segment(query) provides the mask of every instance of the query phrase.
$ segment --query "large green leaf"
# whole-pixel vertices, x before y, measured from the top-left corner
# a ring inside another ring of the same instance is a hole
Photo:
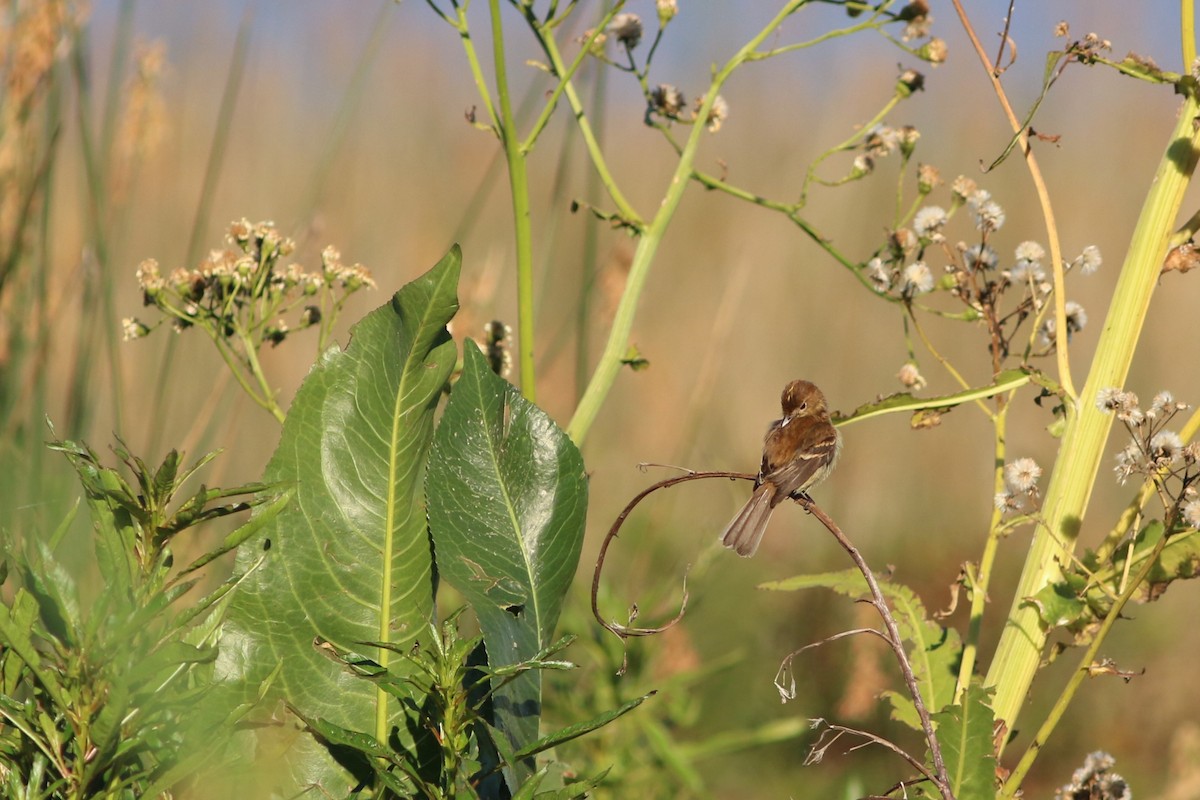
[[[243,572],[260,559],[268,542],[267,557],[234,594],[222,640],[219,673],[229,680],[243,679],[250,688],[281,664],[275,685],[289,702],[304,713],[350,729],[376,732],[396,721],[400,708],[392,702],[390,720],[381,713],[387,699],[368,681],[357,678],[313,647],[314,636],[361,651],[401,672],[406,663],[387,650],[357,645],[371,640],[406,644],[426,629],[433,614],[433,568],[424,507],[424,471],[433,432],[435,408],[456,361],[456,348],[445,327],[457,309],[456,288],[462,255],[456,245],[431,271],[401,289],[388,303],[369,314],[354,327],[348,348],[327,351],[306,378],[290,408],[280,443],[264,474],[265,482],[295,486],[295,498],[259,533],[239,548],[238,569]],[[290,757],[293,779],[305,783],[320,781],[328,790],[337,784],[303,737],[295,743]]]
[[[580,554],[586,514],[587,484],[581,455],[565,433],[541,410],[523,398],[511,384],[491,372],[477,347],[465,346],[463,375],[455,385],[436,434],[428,472],[429,521],[440,575],[467,597],[479,618],[491,666],[495,667],[530,659],[551,642],[564,597],[573,578]],[[537,740],[541,703],[541,671],[531,669],[508,684],[494,696],[495,722],[509,737],[517,751]]]
[[[988,692],[973,682],[959,705],[951,705],[932,715],[951,787],[957,800],[992,800],[995,796],[995,762],[993,742],[994,715],[989,705]]]

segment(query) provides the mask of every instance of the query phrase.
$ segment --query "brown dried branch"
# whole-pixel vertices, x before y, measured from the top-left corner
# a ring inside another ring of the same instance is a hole
[[[929,712],[925,705],[896,623],[885,600],[872,571],[861,554],[829,516],[810,498],[796,496],[795,501],[816,518],[825,526],[851,558],[863,576],[870,590],[873,604],[879,613],[889,633],[886,638],[895,656],[918,715],[934,767],[934,774],[930,775],[922,766],[921,771],[929,777],[945,800],[955,800],[950,784],[939,744],[935,734]],[[911,763],[915,763],[915,759],[892,746],[899,753]]]
[[[622,640],[623,645],[630,638],[653,635],[667,630],[683,619],[688,599],[685,574],[681,606],[674,618],[657,627],[636,627],[607,620],[601,616],[598,606],[598,598],[601,576],[609,547],[617,537],[622,526],[635,507],[644,499],[655,492],[688,481],[715,478],[755,480],[757,475],[721,471],[709,472],[699,472],[688,470],[686,474],[655,483],[631,499],[614,521],[602,543],[597,557],[592,584],[591,601],[593,614],[598,623]],[[618,674],[624,674],[627,665],[626,657]],[[636,604],[630,618],[631,623],[636,617]]]

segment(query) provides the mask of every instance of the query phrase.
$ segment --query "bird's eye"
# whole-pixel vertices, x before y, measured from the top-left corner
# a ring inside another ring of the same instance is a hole
[[[806,410],[807,406],[807,402],[802,402],[799,407],[800,410]]]

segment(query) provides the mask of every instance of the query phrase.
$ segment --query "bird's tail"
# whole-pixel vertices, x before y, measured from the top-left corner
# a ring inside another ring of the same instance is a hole
[[[776,489],[774,483],[766,482],[756,488],[751,497],[723,531],[720,538],[725,547],[735,550],[741,557],[752,557],[757,550],[764,534],[774,506],[773,501]]]

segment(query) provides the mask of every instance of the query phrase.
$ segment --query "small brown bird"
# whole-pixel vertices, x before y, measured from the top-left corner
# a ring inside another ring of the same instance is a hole
[[[752,496],[720,535],[722,543],[744,557],[752,557],[758,548],[774,508],[786,498],[803,496],[828,476],[835,464],[841,449],[841,436],[831,421],[825,397],[817,386],[805,380],[794,380],[786,386],[781,396],[782,418],[772,423],[765,437],[761,467]]]

